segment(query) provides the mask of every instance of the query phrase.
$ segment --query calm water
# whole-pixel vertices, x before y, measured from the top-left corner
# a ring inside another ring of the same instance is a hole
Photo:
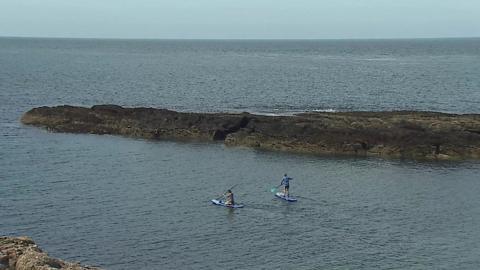
[[[162,107],[186,111],[242,111],[277,113],[318,110],[387,110],[410,109],[480,113],[480,39],[343,41],[157,41],[13,39],[0,38],[0,235],[30,235],[53,256],[99,265],[107,269],[476,269],[480,267],[480,161],[423,163],[395,160],[341,158],[283,154],[239,148],[226,148],[220,144],[157,142],[108,136],[53,134],[40,129],[22,126],[18,120],[22,113],[34,106],[66,104],[91,105],[101,103]],[[299,202],[290,205],[273,198],[269,189],[278,184],[284,171],[294,177],[291,188],[293,194],[299,196]],[[235,197],[247,207],[235,211],[210,205],[208,201],[235,184]]]

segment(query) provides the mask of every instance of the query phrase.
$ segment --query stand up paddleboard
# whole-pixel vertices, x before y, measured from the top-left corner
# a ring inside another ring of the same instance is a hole
[[[278,192],[274,195],[277,197],[281,199],[285,200],[289,202],[296,202],[297,200],[296,198],[289,196],[288,197],[284,196],[284,193],[280,192]]]
[[[210,201],[212,202],[212,203],[219,206],[222,206],[230,208],[242,208],[245,206],[241,204],[227,205],[226,205],[224,201],[214,199]]]

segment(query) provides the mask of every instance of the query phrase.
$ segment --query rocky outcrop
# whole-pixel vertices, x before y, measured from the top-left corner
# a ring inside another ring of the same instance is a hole
[[[112,134],[151,139],[199,140],[208,141],[223,141],[230,146],[245,146],[273,150],[320,154],[393,157],[419,159],[480,159],[480,115],[472,114],[461,115],[432,112],[403,111],[397,112],[323,112],[307,113],[290,116],[265,116],[246,113],[237,114],[219,113],[183,113],[163,109],[143,108],[125,108],[114,105],[98,105],[90,108],[66,106],[34,108],[23,115],[22,122],[29,125],[42,126],[52,131],[61,132],[105,134]]]
[[[0,269],[5,270],[55,270],[59,269],[66,270],[101,270],[98,268],[86,266],[81,266],[80,264],[67,262],[57,259],[51,258],[36,245],[33,240],[27,237],[0,237]]]

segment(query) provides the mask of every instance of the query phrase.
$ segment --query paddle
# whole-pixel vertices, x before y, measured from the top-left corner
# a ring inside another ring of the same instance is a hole
[[[275,187],[270,189],[271,192],[274,193],[275,193],[278,188],[283,185],[283,180],[282,183],[279,185]],[[289,177],[288,176],[289,180],[293,180],[294,179]]]
[[[277,189],[281,186],[283,185],[281,184],[277,186],[270,189],[272,190],[269,190],[273,193],[275,193]]]
[[[216,200],[218,200],[226,195],[225,194],[224,192],[220,197],[216,198]],[[238,185],[238,183],[236,184],[230,188],[226,190],[231,190]]]

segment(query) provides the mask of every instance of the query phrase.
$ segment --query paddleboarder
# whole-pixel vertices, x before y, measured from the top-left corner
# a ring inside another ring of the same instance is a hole
[[[225,200],[226,198],[225,205],[230,206],[234,205],[234,197],[233,193],[230,189],[224,194]]]
[[[287,176],[287,174],[285,173],[281,183],[282,184],[279,184],[284,186],[284,196],[287,197],[289,196],[289,181],[293,179],[293,178]]]

